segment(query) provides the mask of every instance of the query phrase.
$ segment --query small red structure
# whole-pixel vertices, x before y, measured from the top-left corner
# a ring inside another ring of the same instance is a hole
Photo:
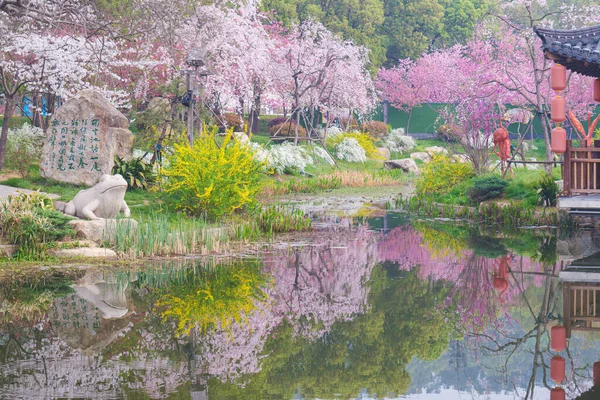
[[[554,356],[550,362],[550,375],[551,379],[557,383],[561,383],[565,380],[566,366],[566,362],[564,358],[560,356]]]
[[[551,393],[550,398],[552,400],[565,400],[566,398],[566,393],[563,388],[558,387],[556,388],[551,389]]]
[[[555,326],[551,328],[551,348],[554,350],[559,352],[564,350],[566,347],[566,328],[563,326]]]

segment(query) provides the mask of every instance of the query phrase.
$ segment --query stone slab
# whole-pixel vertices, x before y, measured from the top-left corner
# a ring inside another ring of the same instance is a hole
[[[60,107],[51,120],[43,150],[40,166],[40,173],[42,177],[68,183],[91,186],[98,182],[102,175],[111,173],[113,167],[115,154],[124,159],[131,159],[131,148],[133,141],[133,134],[128,130],[129,120],[122,114],[106,99],[98,92],[92,89],[88,89],[80,92]]]
[[[587,195],[567,197],[562,197],[558,199],[557,205],[559,209],[567,209],[590,210],[598,210],[600,214],[600,194],[595,194],[591,195]]]
[[[73,257],[82,257],[105,258],[116,258],[117,256],[116,252],[111,249],[94,247],[81,247],[83,248],[65,249],[56,250],[54,254],[58,257],[72,258]]]
[[[598,272],[590,272],[568,271],[560,271],[559,276],[560,281],[567,282],[600,283],[600,265],[598,268]]]

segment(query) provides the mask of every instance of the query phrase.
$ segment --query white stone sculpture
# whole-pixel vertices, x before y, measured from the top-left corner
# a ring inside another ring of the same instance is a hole
[[[114,219],[121,210],[126,218],[130,216],[130,210],[124,199],[125,193],[127,189],[127,183],[121,175],[110,175],[104,174],[98,183],[89,189],[81,190],[65,207],[64,212],[70,215],[93,220],[104,219]]]

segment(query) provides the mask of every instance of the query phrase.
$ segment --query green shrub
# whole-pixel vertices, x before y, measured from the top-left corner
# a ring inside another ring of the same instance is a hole
[[[416,180],[416,192],[418,196],[422,197],[435,194],[445,194],[454,186],[469,179],[474,176],[474,171],[471,163],[462,163],[446,155],[437,154],[432,157],[432,161],[423,168],[421,177]]]
[[[381,139],[390,132],[390,126],[382,121],[375,121],[371,120],[373,121],[368,121],[364,122],[361,126],[361,131],[368,133],[373,137],[377,139]]]
[[[247,146],[237,141],[232,140],[232,131],[230,130],[225,137],[220,149],[214,139],[215,132],[210,133],[206,131],[196,139],[192,145],[185,143],[180,145],[176,144],[174,154],[168,158],[168,167],[164,169],[165,183],[164,190],[175,203],[175,207],[195,216],[205,215],[212,218],[232,213],[245,207],[256,203],[256,196],[262,190],[261,179],[261,171],[265,164],[255,160],[253,151]]]
[[[468,190],[468,196],[471,201],[475,203],[479,203],[488,200],[502,197],[503,194],[508,185],[508,182],[497,176],[491,175],[493,176],[486,176],[475,178],[474,181],[473,187]]]
[[[534,185],[537,190],[539,197],[539,202],[544,206],[556,206],[557,197],[559,190],[558,186],[552,176],[553,175],[545,174],[539,181],[537,181]]]
[[[43,257],[47,247],[47,243],[74,234],[73,229],[68,223],[72,218],[53,209],[52,200],[38,192],[27,194],[23,193],[17,196],[10,196],[4,201],[0,202],[0,232],[10,243],[18,246],[17,258],[34,259]]]
[[[128,184],[128,190],[139,189],[147,190],[154,182],[155,178],[152,165],[144,161],[142,157],[138,158],[134,158],[128,161],[123,160],[119,156],[115,156],[115,161],[112,172],[114,174],[121,174]]]

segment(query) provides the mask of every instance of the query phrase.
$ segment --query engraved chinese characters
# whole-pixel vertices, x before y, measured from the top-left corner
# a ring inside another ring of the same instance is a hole
[[[51,122],[49,144],[52,151],[48,161],[50,169],[56,169],[63,172],[89,169],[91,171],[101,172],[98,164],[99,156],[99,142],[101,141],[98,135],[100,121],[97,117],[93,119],[73,119],[69,121],[64,120],[60,121],[56,119]]]
[[[126,159],[130,158],[133,136],[128,129],[128,119],[123,115],[98,93],[91,90],[86,90],[81,92],[74,98],[66,102],[55,114],[47,133],[47,138],[43,151],[41,167],[41,176],[59,181],[90,186],[94,185],[103,174],[110,174],[114,163],[114,156],[118,155],[122,158]]]

